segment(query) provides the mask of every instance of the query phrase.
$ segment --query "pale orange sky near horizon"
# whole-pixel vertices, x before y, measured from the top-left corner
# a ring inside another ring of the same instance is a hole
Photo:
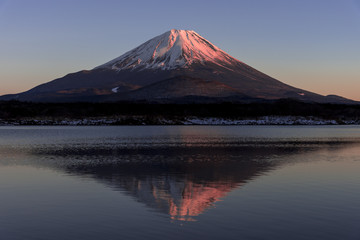
[[[162,4],[166,1],[127,3],[120,3],[114,0],[88,0],[52,2],[41,0],[30,2],[23,0],[0,0],[0,78],[1,82],[0,95],[22,92],[70,73],[93,68],[119,56],[153,37],[173,28],[182,29],[192,29],[234,57],[263,72],[289,85],[324,95],[333,94],[360,101],[360,46],[360,0],[346,0],[342,1],[328,0],[294,2],[284,0],[264,1],[229,1],[225,4],[214,1],[183,1],[183,5]],[[191,4],[191,9],[185,3]]]

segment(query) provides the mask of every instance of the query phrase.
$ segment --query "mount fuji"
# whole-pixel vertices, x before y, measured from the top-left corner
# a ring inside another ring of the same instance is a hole
[[[190,101],[194,102],[215,101],[244,101],[264,99],[271,100],[285,98],[291,98],[303,101],[316,102],[350,103],[353,101],[333,95],[324,96],[291,86],[277,80],[253,68],[229,55],[194,31],[173,29],[151,39],[137,47],[114,59],[91,70],[85,70],[69,74],[61,78],[42,84],[22,93],[1,96],[0,100],[9,100],[14,99],[22,101],[47,102],[65,102],[86,101],[91,102],[124,101],[177,102]]]

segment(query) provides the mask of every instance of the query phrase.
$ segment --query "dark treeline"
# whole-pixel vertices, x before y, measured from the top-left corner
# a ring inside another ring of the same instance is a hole
[[[172,118],[177,117],[195,116],[200,117],[217,117],[239,119],[253,118],[272,115],[281,116],[310,116],[319,117],[325,119],[360,119],[360,105],[327,104],[313,103],[307,103],[285,99],[271,102],[235,103],[203,104],[163,104],[141,103],[128,103],[124,102],[116,103],[36,103],[13,101],[6,101],[0,102],[0,119],[42,118],[71,118],[102,117],[127,116],[160,116]]]

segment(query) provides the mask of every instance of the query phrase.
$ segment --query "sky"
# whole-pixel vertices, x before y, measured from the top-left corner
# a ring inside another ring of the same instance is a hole
[[[121,55],[146,41],[171,29],[194,30],[214,44],[234,57],[259,70],[287,84],[324,95],[334,94],[360,101],[360,0],[224,0],[220,1],[206,0],[161,1],[153,0],[122,1],[116,0],[0,0],[0,95],[21,92],[70,73],[93,68]]]

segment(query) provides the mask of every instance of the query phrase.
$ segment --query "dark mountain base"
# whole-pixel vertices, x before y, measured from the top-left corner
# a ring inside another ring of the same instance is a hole
[[[31,120],[53,119],[51,120],[92,119],[123,119],[110,123],[119,125],[156,124],[163,124],[158,119],[166,119],[172,122],[181,124],[182,120],[189,117],[207,118],[212,117],[238,120],[239,119],[255,119],[265,116],[279,116],[316,117],[322,119],[330,119],[335,120],[339,123],[351,120],[356,121],[360,121],[360,105],[306,103],[292,100],[283,100],[249,103],[193,104],[163,104],[141,103],[128,103],[124,102],[116,103],[34,103],[14,101],[6,101],[0,102],[0,119],[3,122],[14,122],[25,119],[27,124],[37,124]]]

